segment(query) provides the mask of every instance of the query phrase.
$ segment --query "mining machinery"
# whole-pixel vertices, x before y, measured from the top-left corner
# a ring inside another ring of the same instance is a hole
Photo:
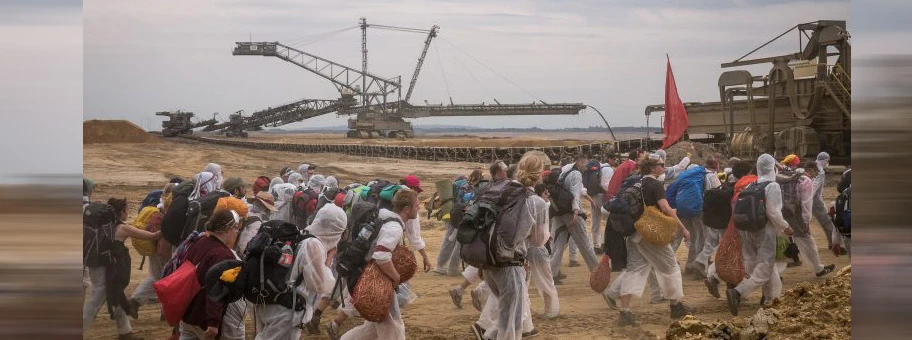
[[[195,113],[178,110],[176,111],[166,111],[156,112],[156,115],[168,117],[169,119],[162,122],[162,135],[165,137],[172,137],[184,134],[192,134],[192,129],[211,126],[218,124],[218,122],[214,117],[211,119],[193,123],[191,119]]]
[[[362,35],[362,64],[360,70],[335,62],[278,42],[237,42],[232,54],[236,56],[258,56],[275,57],[311,72],[327,80],[334,85],[341,95],[338,99],[305,99],[256,112],[248,116],[239,116],[220,128],[231,136],[247,137],[243,131],[263,126],[278,126],[334,112],[338,115],[356,116],[348,120],[348,138],[375,138],[379,137],[408,138],[413,137],[413,128],[407,118],[456,116],[551,115],[575,115],[587,107],[581,103],[548,103],[541,101],[524,104],[501,104],[495,100],[495,104],[455,104],[451,102],[447,105],[413,105],[409,103],[430,45],[438,33],[439,27],[435,25],[428,30],[372,24],[368,24],[365,18],[361,18],[359,24]],[[367,29],[369,28],[426,34],[424,45],[403,97],[401,77],[386,78],[367,71]]]
[[[851,127],[851,47],[845,21],[821,20],[797,25],[736,60],[720,64],[725,69],[768,63],[772,65],[768,74],[754,76],[746,70],[729,70],[722,73],[718,81],[720,102],[684,103],[689,119],[687,134],[707,134],[712,142],[725,143],[734,156],[753,159],[763,153],[769,153],[780,158],[786,155],[812,156],[821,151],[829,152],[835,164],[849,162]],[[751,59],[745,58],[792,32],[798,36],[800,51],[790,54]],[[648,105],[645,111],[648,121],[651,113],[664,111],[664,105]]]

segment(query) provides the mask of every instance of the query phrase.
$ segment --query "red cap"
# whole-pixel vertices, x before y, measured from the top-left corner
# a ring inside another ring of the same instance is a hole
[[[420,193],[424,191],[423,190],[420,186],[420,182],[418,177],[414,175],[409,175],[404,178],[405,184],[407,187]]]

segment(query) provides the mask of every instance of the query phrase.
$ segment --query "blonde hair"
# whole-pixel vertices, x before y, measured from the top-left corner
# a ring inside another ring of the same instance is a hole
[[[532,187],[540,181],[543,170],[543,164],[540,158],[530,155],[529,155],[522,158],[517,165],[517,171],[516,175],[519,182],[526,187]]]
[[[418,192],[404,186],[399,190],[397,191],[392,200],[392,206],[393,212],[398,213],[402,211],[407,206],[417,206],[418,202]]]

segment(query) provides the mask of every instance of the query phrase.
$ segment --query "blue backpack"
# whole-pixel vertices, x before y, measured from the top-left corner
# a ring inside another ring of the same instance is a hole
[[[704,187],[705,167],[698,166],[687,170],[679,174],[677,179],[669,186],[666,192],[666,197],[671,207],[677,209],[678,216],[682,218],[689,218],[699,216],[703,211],[703,191]]]

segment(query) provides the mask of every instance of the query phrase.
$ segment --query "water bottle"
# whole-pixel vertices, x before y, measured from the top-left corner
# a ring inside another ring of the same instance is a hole
[[[278,264],[286,268],[291,266],[293,261],[293,250],[291,246],[291,242],[286,242],[284,246],[283,246],[281,250],[282,254],[278,262]]]

